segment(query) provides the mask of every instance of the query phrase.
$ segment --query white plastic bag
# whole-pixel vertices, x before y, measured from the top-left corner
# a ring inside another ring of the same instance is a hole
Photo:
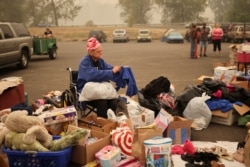
[[[100,82],[102,83],[96,82],[87,82],[84,86],[81,93],[79,97],[79,101],[88,101],[102,99],[111,99],[118,98],[118,94],[116,90],[110,82]]]
[[[208,126],[210,122],[212,117],[212,113],[211,111],[205,102],[207,100],[211,98],[210,96],[206,95],[206,93],[204,92],[201,97],[195,97],[190,100],[183,113],[183,116],[188,119],[192,119],[197,127],[196,130],[200,130],[208,127]]]

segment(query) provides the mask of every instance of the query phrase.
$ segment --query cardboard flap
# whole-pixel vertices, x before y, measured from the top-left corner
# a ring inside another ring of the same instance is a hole
[[[233,107],[237,113],[239,113],[241,116],[245,114],[250,111],[250,107],[243,103],[242,102],[242,106],[236,105],[238,104],[233,104]],[[221,112],[221,110],[214,110],[213,112],[212,110],[212,115],[221,117],[226,118],[230,117],[229,116],[229,112],[232,110],[230,110],[227,112]]]
[[[250,107],[243,103],[242,102],[242,106],[241,106],[234,104],[233,105],[234,108],[241,116],[245,114],[250,111]]]
[[[190,127],[192,125],[193,121],[194,120],[190,120],[179,116],[174,116],[174,120],[169,124],[168,128],[173,129],[171,128],[175,129],[185,127]]]

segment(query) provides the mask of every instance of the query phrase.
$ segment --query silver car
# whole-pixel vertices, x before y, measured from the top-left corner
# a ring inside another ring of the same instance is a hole
[[[138,31],[137,38],[137,42],[151,42],[151,38],[150,31],[149,29],[141,29]]]
[[[114,30],[112,36],[113,34],[113,43],[118,42],[128,42],[129,41],[129,37],[127,31],[124,29],[116,29]]]

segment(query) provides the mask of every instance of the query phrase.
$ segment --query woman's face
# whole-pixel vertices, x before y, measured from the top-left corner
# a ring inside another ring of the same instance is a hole
[[[90,51],[89,53],[93,58],[97,60],[101,58],[102,56],[102,47],[100,46],[95,49]]]

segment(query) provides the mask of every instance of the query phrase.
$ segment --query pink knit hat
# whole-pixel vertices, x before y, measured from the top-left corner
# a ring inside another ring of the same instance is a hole
[[[88,39],[87,42],[87,47],[86,45],[87,51],[90,51],[95,49],[99,47],[100,45],[101,47],[101,45],[96,38],[92,37]]]

